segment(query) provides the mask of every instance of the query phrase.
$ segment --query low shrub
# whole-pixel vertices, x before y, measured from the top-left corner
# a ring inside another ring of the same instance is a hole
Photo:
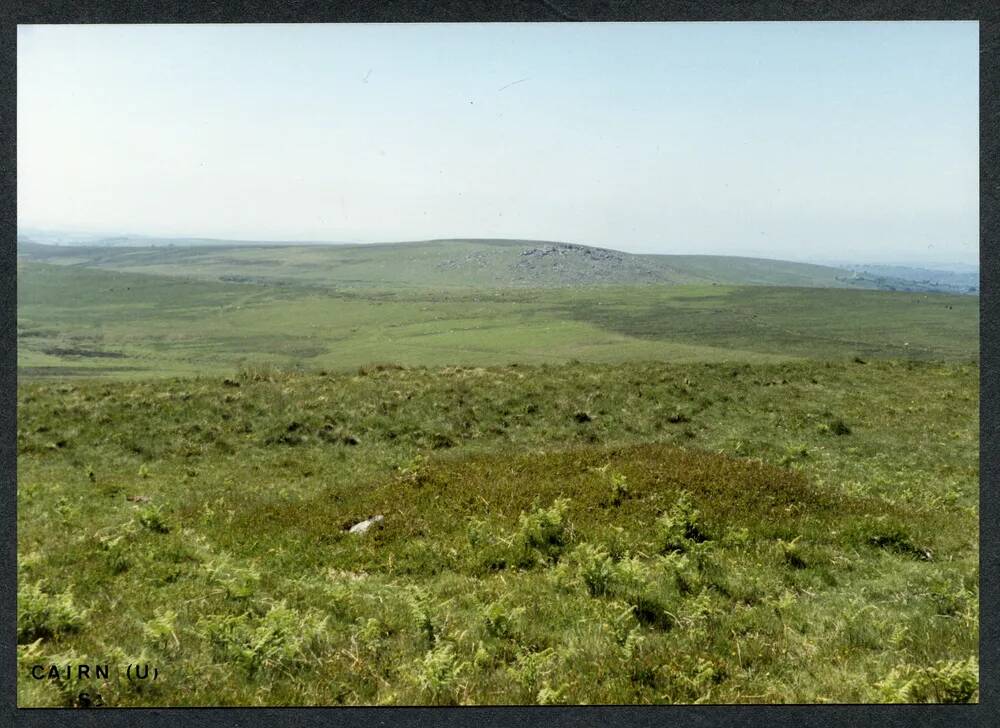
[[[692,544],[708,540],[700,520],[700,513],[693,505],[687,493],[682,493],[670,510],[659,518],[656,523],[656,533],[658,550],[662,553],[677,552],[683,552],[689,550]]]
[[[623,558],[616,563],[603,548],[582,543],[572,554],[578,577],[592,597],[611,596],[629,605],[636,619],[642,624],[668,630],[676,620],[674,614],[676,603],[680,598],[676,577],[673,581],[653,572],[657,566],[649,567],[638,557]]]
[[[159,533],[164,534],[169,532],[171,528],[164,514],[161,506],[146,505],[138,511],[138,521],[142,526],[155,533]]]
[[[511,607],[500,600],[485,605],[482,610],[482,616],[487,634],[491,636],[503,639],[512,637],[515,633],[521,618],[525,611],[524,607]]]
[[[458,659],[451,644],[441,643],[426,652],[424,656],[412,664],[409,673],[410,680],[431,704],[442,705],[454,705],[459,703],[463,687],[460,679],[462,674],[469,667],[468,663]]]
[[[973,656],[965,660],[939,661],[933,665],[921,668],[903,667],[894,669],[886,680],[879,684],[881,695],[886,702],[919,703],[968,703],[978,700],[979,684],[979,669],[978,662]]]
[[[281,669],[285,670],[312,662],[324,638],[326,619],[314,611],[299,613],[281,602],[274,605],[262,616],[258,617],[245,613],[238,616],[216,615],[199,620],[198,626],[215,650],[217,657],[242,667],[251,676],[262,670]]]
[[[556,499],[549,508],[536,507],[530,512],[520,514],[518,526],[514,534],[513,543],[515,562],[520,567],[532,567],[540,561],[556,561],[562,553],[567,541],[567,529],[566,516],[570,503],[569,499]]]
[[[42,582],[19,586],[17,598],[17,636],[18,644],[25,644],[40,639],[57,639],[64,634],[78,631],[85,624],[86,612],[74,604],[72,596],[68,590],[58,594],[51,594],[44,591]]]
[[[610,503],[615,506],[619,505],[625,500],[630,497],[630,492],[627,483],[627,479],[625,475],[620,473],[613,473],[611,477],[610,499]]]
[[[507,668],[508,675],[520,686],[523,696],[528,700],[534,700],[538,703],[538,693],[545,691],[546,702],[558,702],[560,696],[558,690],[553,690],[550,684],[551,677],[556,668],[558,656],[553,648],[546,648],[535,652],[519,651],[512,666]]]

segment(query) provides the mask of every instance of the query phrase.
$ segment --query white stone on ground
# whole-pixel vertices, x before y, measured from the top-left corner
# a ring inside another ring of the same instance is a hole
[[[379,523],[384,520],[384,516],[380,515],[376,515],[366,520],[356,524],[349,529],[349,533],[356,534],[362,534],[368,531],[374,524]]]

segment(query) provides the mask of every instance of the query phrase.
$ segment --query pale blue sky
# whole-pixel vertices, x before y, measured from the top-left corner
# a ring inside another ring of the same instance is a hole
[[[791,23],[105,26],[20,26],[18,34],[18,212],[21,226],[146,234],[254,239],[372,241],[459,237],[502,237],[564,240],[637,252],[734,254],[797,259],[968,262],[978,261],[978,26],[975,22]]]

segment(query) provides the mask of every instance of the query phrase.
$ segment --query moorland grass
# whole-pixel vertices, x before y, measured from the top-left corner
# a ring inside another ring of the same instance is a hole
[[[691,285],[599,286],[529,290],[396,288],[355,290],[199,280],[21,261],[18,273],[18,360],[21,379],[97,376],[119,379],[217,374],[224,377],[241,365],[345,372],[380,361],[410,366],[491,366],[510,363],[617,362],[646,361],[759,363],[796,360],[886,359],[969,361],[978,358],[978,298],[972,296],[786,287]]]
[[[212,377],[125,381],[25,381],[18,390],[19,705],[74,705],[81,690],[100,694],[106,705],[242,705],[961,701],[978,700],[978,365],[846,358],[826,362],[566,365],[425,368],[386,364],[337,373],[283,371],[267,364]],[[151,662],[162,670],[158,682],[24,679],[28,665],[86,661]],[[345,529],[377,513],[386,519],[363,537]]]

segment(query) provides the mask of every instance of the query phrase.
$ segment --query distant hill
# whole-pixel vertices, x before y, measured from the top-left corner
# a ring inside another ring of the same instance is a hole
[[[882,265],[861,264],[844,266],[855,273],[858,279],[873,282],[879,289],[909,291],[934,291],[950,293],[975,294],[979,292],[979,269],[974,267],[963,270],[947,270],[895,265]]]
[[[203,280],[324,286],[339,288],[516,288],[565,287],[608,284],[739,284],[817,287],[878,288],[874,282],[858,278],[845,269],[785,261],[723,256],[677,255],[637,255],[614,250],[560,242],[522,240],[458,239],[398,243],[309,245],[270,243],[245,244],[203,240],[200,245],[122,246],[92,245],[50,246],[21,239],[17,252],[23,259],[120,271],[189,277]]]
[[[136,235],[129,234],[115,235],[79,234],[29,230],[17,232],[18,247],[27,244],[39,244],[63,247],[131,247],[135,248],[148,247],[173,247],[218,246],[301,245],[305,243],[289,241],[242,241],[223,239],[195,237],[171,237]],[[327,241],[313,244],[322,245],[331,245],[354,244],[337,241]]]

